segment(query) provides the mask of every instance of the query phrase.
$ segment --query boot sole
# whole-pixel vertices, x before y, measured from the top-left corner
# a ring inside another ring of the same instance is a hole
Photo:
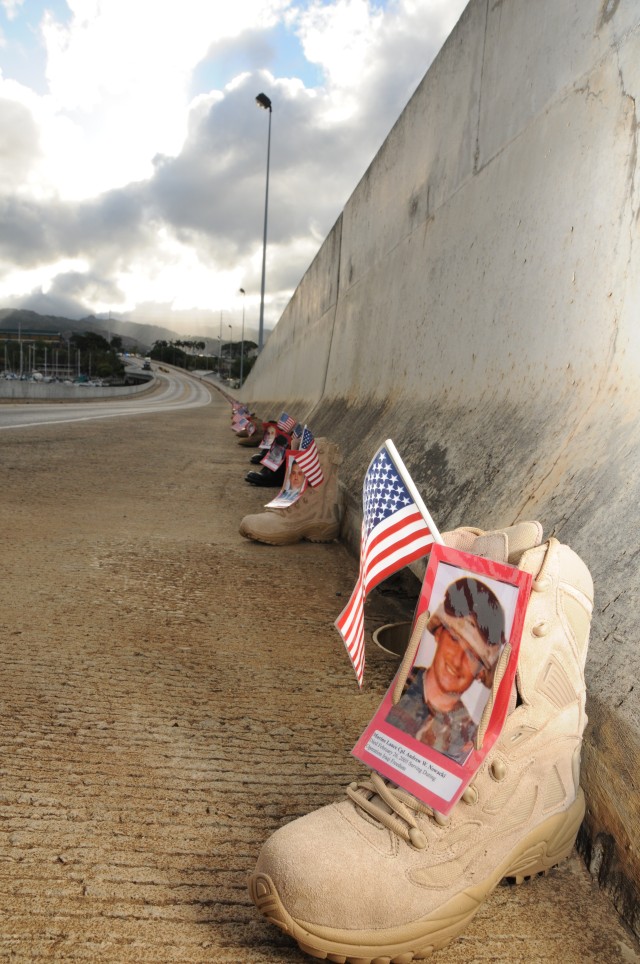
[[[547,872],[571,854],[585,810],[584,794],[580,789],[576,800],[569,809],[546,820],[527,835],[490,876],[482,882],[459,893],[422,920],[402,927],[379,931],[342,931],[293,919],[283,905],[274,883],[268,875],[259,873],[250,877],[249,886],[251,898],[265,918],[296,940],[301,950],[316,959],[329,960],[335,964],[408,964],[416,959],[423,959],[447,945],[465,929],[483,903],[503,878],[510,879],[519,884],[533,876]]]
[[[252,530],[248,527],[244,527],[239,530],[240,534],[255,541],[274,546],[294,544],[299,542],[305,540],[315,543],[329,543],[335,540],[339,535],[337,527],[308,530],[304,529],[299,532],[289,530],[288,532],[280,534],[270,534],[266,535]]]

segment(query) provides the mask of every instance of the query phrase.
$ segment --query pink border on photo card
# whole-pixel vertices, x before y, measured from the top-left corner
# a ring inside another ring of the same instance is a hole
[[[441,565],[460,570],[462,575],[487,579],[503,585],[504,592],[511,597],[510,629],[505,634],[511,650],[505,673],[498,687],[494,705],[481,749],[473,749],[462,765],[387,722],[386,717],[393,706],[392,697],[395,680],[389,688],[379,708],[352,751],[353,755],[370,768],[444,815],[448,814],[464,792],[498,738],[505,722],[514,681],[526,608],[531,588],[531,575],[517,568],[434,543],[432,548],[414,618],[414,625],[421,614],[428,610],[439,570]],[[516,592],[510,595],[509,586]]]

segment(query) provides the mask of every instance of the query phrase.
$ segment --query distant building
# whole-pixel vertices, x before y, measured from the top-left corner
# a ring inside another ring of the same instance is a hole
[[[40,342],[45,344],[58,345],[63,345],[65,341],[60,331],[35,330],[21,329],[0,329],[0,341],[30,343]]]

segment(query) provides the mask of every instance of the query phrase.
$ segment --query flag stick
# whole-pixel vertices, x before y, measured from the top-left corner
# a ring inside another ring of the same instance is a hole
[[[385,444],[402,477],[403,481],[414,500],[436,543],[443,545],[443,540],[437,528],[403,462],[392,440],[386,439]]]

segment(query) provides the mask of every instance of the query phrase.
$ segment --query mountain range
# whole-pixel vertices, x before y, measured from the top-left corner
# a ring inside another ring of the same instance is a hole
[[[138,351],[145,355],[156,341],[164,340],[168,342],[197,340],[205,343],[207,353],[216,354],[219,348],[219,340],[217,336],[212,337],[198,333],[190,335],[176,332],[160,326],[132,322],[119,318],[99,319],[92,315],[76,320],[54,315],[45,315],[25,309],[1,308],[0,313],[0,340],[2,331],[14,331],[20,328],[24,331],[59,331],[65,340],[77,333],[93,332],[102,336],[109,340],[116,335],[121,337],[123,348],[129,351]],[[251,340],[257,337],[254,332],[247,329],[245,333],[245,340]],[[223,344],[229,340],[224,337]]]

